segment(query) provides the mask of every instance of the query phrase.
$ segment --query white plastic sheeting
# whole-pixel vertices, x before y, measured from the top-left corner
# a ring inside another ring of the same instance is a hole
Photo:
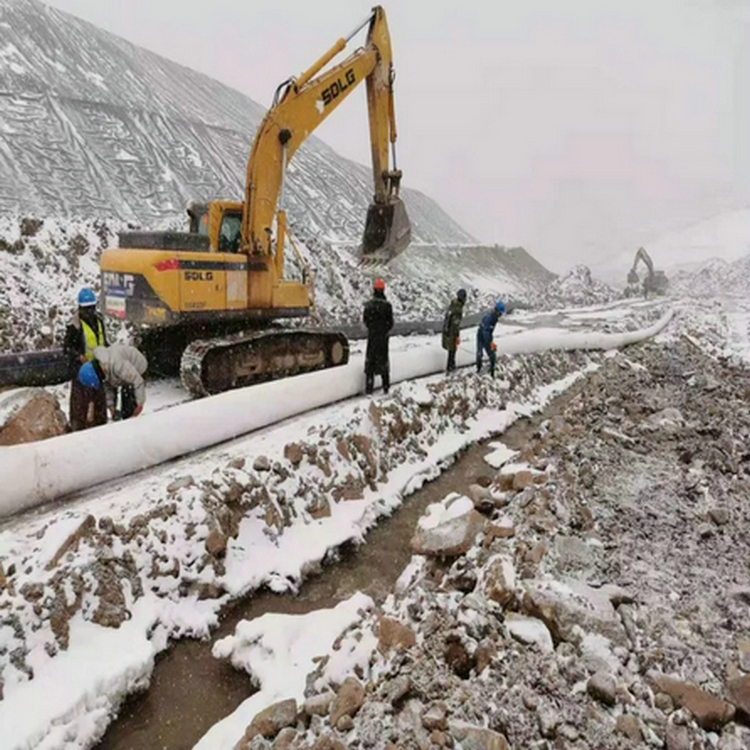
[[[360,355],[345,366],[262,384],[187,403],[136,418],[38,442],[0,448],[0,518],[102,483],[226,441],[316,408],[362,393],[364,389],[363,363]],[[626,333],[568,332],[552,329],[532,330],[496,339],[499,353],[513,354],[555,349],[614,349],[654,336],[668,324],[674,314],[670,308],[652,327]],[[391,355],[391,379],[393,383],[441,372],[445,366],[445,355],[437,337],[433,343]],[[457,353],[458,367],[473,363],[475,353],[464,346]]]

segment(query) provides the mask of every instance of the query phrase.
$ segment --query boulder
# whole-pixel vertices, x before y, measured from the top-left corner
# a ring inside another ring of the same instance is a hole
[[[298,443],[290,443],[285,446],[284,451],[284,456],[295,468],[299,466],[304,456],[302,448]]]
[[[556,641],[561,640],[575,642],[580,638],[580,629],[601,635],[609,639],[616,646],[628,647],[628,639],[620,619],[611,601],[610,592],[613,587],[605,586],[595,589],[580,581],[569,579],[562,581],[535,580],[524,582],[526,591],[521,605],[525,613],[543,620],[550,630]]]
[[[471,548],[478,533],[484,530],[487,523],[487,519],[475,510],[471,510],[467,513],[445,521],[432,528],[418,527],[411,541],[411,549],[416,554],[439,557],[455,557],[466,553]]]
[[[527,645],[536,644],[543,652],[552,653],[554,649],[552,637],[545,623],[538,619],[532,617],[528,617],[514,613],[508,613],[505,619],[505,623],[508,631],[511,636],[518,641]]]
[[[330,707],[336,695],[331,691],[325,691],[327,692],[312,696],[305,701],[304,706],[305,713],[309,716],[317,715],[319,716],[323,716],[329,713]]]
[[[507,605],[514,599],[516,582],[516,573],[512,558],[499,555],[490,560],[485,569],[484,580],[484,587],[486,596],[503,606]]]
[[[256,458],[253,463],[253,469],[258,472],[267,472],[271,470],[271,465],[269,459],[265,455],[261,455]]]
[[[13,445],[37,441],[65,434],[67,427],[67,420],[56,398],[43,389],[27,389],[2,401],[2,411],[9,415],[0,426],[0,445]]]
[[[734,706],[747,717],[750,717],[750,676],[746,675],[730,680],[727,685],[727,694],[729,699]]]
[[[616,683],[614,678],[608,672],[600,671],[590,677],[587,683],[587,691],[590,696],[602,703],[608,706],[614,706],[616,702]]]
[[[337,726],[339,719],[345,715],[351,716],[355,715],[364,702],[365,691],[359,680],[353,677],[347,677],[340,687],[330,707],[330,714],[329,714],[331,726]]]
[[[688,729],[685,725],[669,724],[667,727],[665,739],[667,750],[690,750],[691,746],[690,734]]]
[[[207,553],[215,557],[222,557],[225,555],[227,546],[228,539],[226,535],[217,529],[212,529],[209,533],[204,545]]]
[[[413,630],[407,626],[393,619],[385,617],[380,617],[378,624],[378,649],[383,656],[393,650],[402,651],[412,648],[416,643],[416,636]]]
[[[660,691],[669,695],[678,706],[686,708],[694,717],[699,725],[706,730],[718,730],[734,718],[735,709],[733,705],[711,694],[704,691],[696,685],[657,673],[650,675],[653,685]]]
[[[297,711],[297,704],[295,699],[287,699],[271,705],[257,714],[247,728],[242,742],[246,743],[259,735],[266,738],[273,738],[284,728],[296,725]]]
[[[510,750],[510,746],[506,739],[503,735],[488,729],[461,722],[450,722],[450,731],[452,736],[461,743],[462,750]]]

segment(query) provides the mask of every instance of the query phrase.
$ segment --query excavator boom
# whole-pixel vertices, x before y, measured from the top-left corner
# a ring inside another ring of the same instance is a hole
[[[340,39],[297,78],[289,78],[278,88],[272,104],[256,131],[247,164],[244,195],[240,201],[220,200],[189,205],[189,232],[123,232],[118,247],[105,250],[100,261],[105,314],[143,327],[140,340],[153,369],[172,374],[179,366],[184,385],[195,395],[210,394],[271,379],[346,364],[349,346],[343,334],[319,329],[284,331],[274,320],[307,317],[314,305],[313,276],[286,230],[287,221],[283,197],[287,166],[300,146],[361,82],[366,84],[373,171],[373,196],[366,220],[361,252],[363,260],[387,262],[408,247],[412,229],[399,194],[401,173],[395,166],[396,129],[394,112],[392,52],[385,13],[378,5],[348,37]],[[301,278],[285,277],[284,254],[287,242],[294,251]],[[352,36],[367,27],[366,43],[336,64]]]
[[[396,132],[393,95],[394,76],[389,35],[384,9],[377,5],[368,18],[347,39],[341,38],[297,79],[290,79],[279,87],[274,102],[258,128],[247,166],[242,234],[242,250],[250,255],[275,255],[278,270],[283,262],[285,218],[282,211],[282,224],[278,231],[274,249],[271,235],[287,167],[298,148],[360,83],[366,82],[374,185],[374,198],[367,215],[361,250],[363,259],[389,260],[405,250],[410,240],[411,229],[405,207],[399,196],[401,172],[389,166],[389,149],[395,155]],[[321,73],[322,69],[345,48],[347,41],[366,24],[368,28],[366,44],[340,63]]]

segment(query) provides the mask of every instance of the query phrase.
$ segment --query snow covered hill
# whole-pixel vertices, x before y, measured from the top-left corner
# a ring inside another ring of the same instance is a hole
[[[84,218],[108,217],[148,225],[182,214],[188,200],[241,197],[252,137],[265,109],[244,95],[208,77],[149,52],[81,20],[32,0],[0,0],[0,213],[47,217]],[[359,240],[372,187],[370,169],[343,158],[319,140],[311,137],[293,158],[285,200],[293,227],[299,236]],[[418,242],[465,244],[474,239],[425,195],[406,189],[404,194]],[[280,81],[291,71],[278,71]]]
[[[712,258],[691,271],[682,271],[677,273],[671,282],[673,290],[678,294],[688,296],[723,296],[742,295],[747,296],[750,291],[750,254],[731,263],[719,258]]]
[[[544,306],[548,308],[573,304],[583,306],[611,302],[619,296],[617,292],[598,279],[593,278],[591,270],[586,265],[577,265],[565,276],[553,279],[546,287],[544,291]]]

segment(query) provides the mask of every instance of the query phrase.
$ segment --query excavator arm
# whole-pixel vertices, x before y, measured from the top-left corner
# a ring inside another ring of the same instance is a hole
[[[279,87],[273,104],[260,124],[253,143],[247,167],[242,228],[242,248],[248,255],[273,255],[278,269],[282,268],[286,220],[283,210],[277,212],[288,163],[299,147],[360,83],[366,81],[374,183],[374,202],[369,209],[362,249],[363,257],[374,256],[387,261],[406,248],[410,239],[410,227],[404,206],[398,195],[401,172],[389,169],[389,147],[395,147],[396,133],[393,97],[393,70],[390,39],[384,10],[378,5],[363,23],[346,38],[341,38],[317,61],[297,79],[291,79]],[[344,49],[348,41],[366,24],[368,28],[366,44],[339,64],[322,73],[319,72]],[[277,233],[275,248],[272,237],[275,217]],[[368,235],[368,228],[373,222],[378,225]]]
[[[639,247],[636,253],[633,265],[628,274],[628,283],[637,283],[639,279],[637,272],[637,267],[639,262],[643,262],[647,269],[647,278],[652,279],[654,275],[654,266],[650,257],[643,247]]]

